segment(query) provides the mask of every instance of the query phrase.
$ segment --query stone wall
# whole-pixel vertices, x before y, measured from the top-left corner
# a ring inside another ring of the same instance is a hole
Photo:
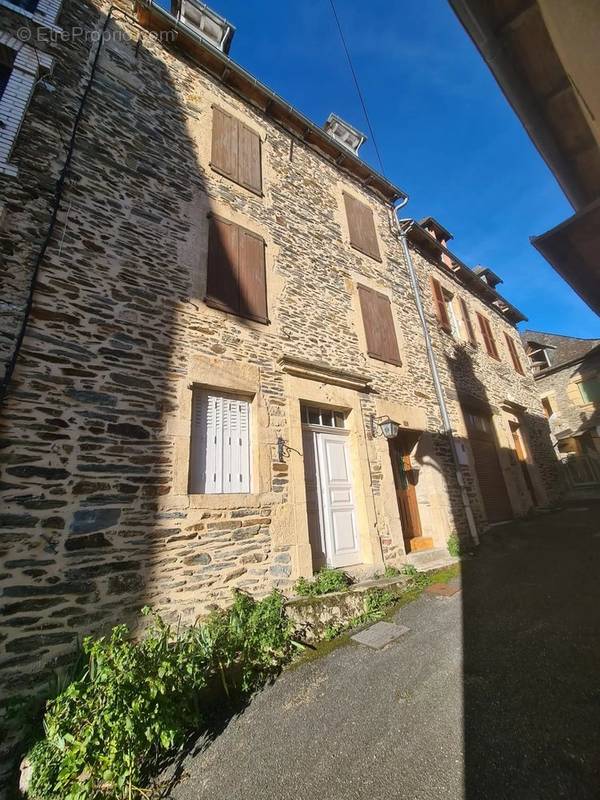
[[[425,526],[438,546],[464,527],[464,512],[436,402],[419,320],[388,207],[344,172],[232,94],[169,46],[144,33],[117,7],[107,30],[114,35],[104,41],[94,75],[90,75],[96,43],[82,38],[47,45],[56,64],[51,91],[36,91],[13,154],[20,175],[1,184],[9,218],[1,239],[7,263],[9,301],[16,310],[4,326],[6,352],[11,349],[35,259],[48,228],[55,185],[74,118],[87,85],[91,81],[54,228],[39,273],[26,334],[3,411],[2,544],[2,696],[43,689],[45,679],[70,659],[78,638],[123,621],[137,621],[144,603],[186,622],[229,599],[233,586],[262,595],[275,585],[288,590],[297,575],[311,573],[300,446],[279,462],[277,438],[297,444],[300,401],[326,402],[349,411],[353,461],[359,480],[364,559],[373,566],[403,561],[404,549],[386,441],[372,434],[371,417],[393,412],[406,427],[420,429],[424,468],[418,494]],[[192,385],[206,385],[247,391],[253,398],[254,487],[251,495],[207,496],[187,494]],[[216,212],[260,234],[266,240],[269,326],[241,319],[205,306],[208,212]],[[496,406],[511,398],[525,407],[536,425],[541,410],[530,379],[516,376],[504,353],[500,366],[477,348],[458,369],[455,343],[435,327],[427,276],[436,266],[414,254],[448,400],[460,388],[485,395]],[[262,135],[264,195],[259,198],[210,169],[212,104],[217,103]],[[390,296],[402,361],[400,368],[368,357],[356,289],[358,281]],[[350,247],[343,206],[343,188],[372,206],[383,260],[378,263]],[[369,376],[370,389],[354,391],[284,374],[279,361],[286,355]],[[66,1],[58,24],[100,31],[108,5]],[[531,448],[547,483],[542,437],[531,428]],[[496,329],[508,325],[487,307]],[[453,403],[453,420],[460,431],[459,405]]]
[[[540,397],[548,397],[555,413],[548,419],[552,433],[556,437],[576,433],[584,429],[592,428],[600,422],[600,413],[597,403],[585,403],[576,384],[579,380],[592,378],[600,373],[600,355],[593,355],[580,362],[568,365],[563,368],[535,377],[536,388]],[[596,446],[600,440],[595,436]]]

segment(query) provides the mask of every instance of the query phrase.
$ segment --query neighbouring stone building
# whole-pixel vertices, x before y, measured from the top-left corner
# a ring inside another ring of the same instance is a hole
[[[585,339],[525,329],[521,334],[530,362],[539,396],[550,425],[552,437],[558,455],[573,453],[579,455],[600,453],[600,339]]]
[[[187,622],[229,598],[234,587],[261,595],[276,586],[288,591],[296,578],[326,564],[363,574],[414,559],[423,551],[443,552],[450,534],[463,536],[548,503],[556,468],[544,416],[515,325],[525,317],[496,292],[497,276],[487,268],[469,269],[445,247],[451,235],[434,219],[396,223],[394,205],[406,195],[356,156],[363,136],[333,115],[321,130],[227,58],[232,29],[217,16],[186,1],[174,17],[156,5],[70,0],[43,12],[0,0],[3,63],[0,117],[14,121],[15,136],[0,130],[3,270],[2,345],[7,366],[2,412],[1,680],[3,698],[39,689],[52,671],[69,661],[78,637],[136,617],[144,603]],[[20,48],[25,27],[34,43]]]

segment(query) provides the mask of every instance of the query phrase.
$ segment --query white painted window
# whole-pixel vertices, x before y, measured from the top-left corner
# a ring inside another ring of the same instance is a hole
[[[4,66],[2,77],[2,90],[0,98],[0,174],[13,176],[17,175],[17,169],[15,165],[8,163],[40,71],[52,69],[53,59],[40,51],[36,52],[33,47],[22,43],[4,31],[0,36],[0,48],[2,48],[2,62]]]
[[[193,409],[189,489],[190,493],[220,494],[239,493],[249,493],[251,485],[250,462],[250,402],[247,398],[204,390],[195,390],[193,400]]]
[[[455,339],[459,339],[463,338],[461,335],[461,331],[454,305],[454,296],[444,288],[442,288],[442,292],[451,329],[451,332]]]

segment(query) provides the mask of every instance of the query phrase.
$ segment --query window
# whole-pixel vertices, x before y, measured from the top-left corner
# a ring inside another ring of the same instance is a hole
[[[450,333],[457,339],[461,338],[460,328],[456,314],[453,301],[454,299],[453,295],[448,291],[442,287],[443,300],[445,304],[450,325]]]
[[[537,346],[535,344],[529,343],[528,345],[527,354],[529,358],[531,367],[534,373],[537,373],[551,366],[547,350]]]
[[[354,248],[376,260],[381,261],[374,221],[372,209],[369,206],[344,192],[344,200],[350,239],[350,243]]]
[[[331,409],[319,408],[308,406],[302,406],[301,411],[302,423],[310,425],[315,425],[340,428],[345,428],[345,417],[343,412]]]
[[[443,330],[448,333],[452,333],[452,326],[448,311],[446,300],[443,289],[438,281],[431,276],[430,278],[435,305],[435,310],[436,316]]]
[[[476,312],[482,334],[487,352],[490,356],[499,361],[500,359],[489,321],[486,317]]]
[[[479,414],[471,412],[465,412],[464,415],[467,428],[472,431],[476,431],[484,433],[490,433],[490,423],[488,418]]]
[[[209,237],[206,296],[205,301],[209,306],[263,323],[268,323],[267,308],[264,240],[258,235],[225,219],[212,215],[209,222]]]
[[[261,145],[260,136],[243,123],[217,107],[213,107],[213,120],[211,166],[215,171],[227,177],[251,191],[257,194],[262,195]]]
[[[578,383],[579,391],[582,399],[585,404],[592,403],[596,403],[600,401],[600,380],[597,376],[590,379],[584,380]]]
[[[541,398],[542,408],[543,406],[544,415],[548,418],[552,417],[554,413],[555,413],[551,403],[550,398],[546,396]]]
[[[38,0],[10,0],[10,2],[28,12],[33,13],[36,11],[38,4]]]
[[[5,46],[0,44],[0,99],[4,93],[12,72],[16,53],[15,51]]]
[[[467,339],[471,345],[476,346],[477,344],[477,340],[467,305],[463,298],[460,298],[460,303],[462,316],[465,330],[467,334]]]
[[[250,493],[250,403],[248,399],[231,395],[195,389],[193,399],[189,492],[211,494]]]
[[[358,290],[368,353],[371,357],[382,361],[400,366],[401,362],[394,324],[390,300],[387,296],[362,285],[358,285]]]
[[[523,375],[525,374],[519,357],[516,345],[512,338],[505,331],[504,334],[510,355],[515,369],[519,374]]]

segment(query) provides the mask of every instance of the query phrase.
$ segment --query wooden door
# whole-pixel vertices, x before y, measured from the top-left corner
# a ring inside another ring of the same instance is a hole
[[[474,411],[464,411],[464,414],[469,441],[473,455],[475,471],[488,522],[501,522],[514,517],[498,455],[492,420],[491,416]]]
[[[397,499],[404,540],[407,546],[407,551],[410,551],[410,541],[415,538],[421,536],[422,531],[415,487],[416,475],[412,469],[409,446],[401,434],[394,439],[389,440],[389,447]]]
[[[524,480],[530,494],[532,505],[537,504],[535,491],[529,470],[524,445],[519,428],[519,423],[511,421],[508,422],[512,433],[516,456],[521,468]]]

